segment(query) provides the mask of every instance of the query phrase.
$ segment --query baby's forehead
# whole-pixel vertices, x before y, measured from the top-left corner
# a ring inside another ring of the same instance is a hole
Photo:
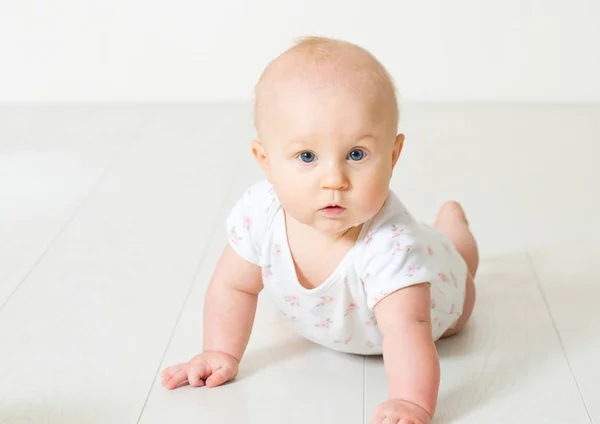
[[[351,94],[353,97],[373,104],[375,108],[380,109],[397,125],[398,111],[394,84],[389,74],[376,58],[363,48],[346,42],[316,37],[305,40],[285,52],[269,64],[261,76],[255,90],[255,119],[258,131],[262,116],[280,102],[293,101],[299,90],[305,90],[307,95]]]
[[[314,90],[331,89],[350,89],[359,90],[363,88],[368,88],[372,91],[377,90],[394,89],[391,83],[387,88],[382,80],[386,77],[384,69],[378,69],[378,63],[365,52],[349,47],[343,47],[326,55],[317,56],[309,51],[291,49],[280,56],[267,67],[260,79],[256,89],[257,101],[262,95],[266,95],[271,91],[290,84],[304,84]]]

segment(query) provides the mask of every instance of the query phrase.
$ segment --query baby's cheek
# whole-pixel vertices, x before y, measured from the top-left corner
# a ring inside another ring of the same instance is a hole
[[[307,191],[303,186],[294,185],[290,181],[290,184],[279,190],[279,200],[286,213],[292,216],[297,220],[305,224],[311,224],[310,220],[314,212],[311,208],[314,204],[314,196],[310,196],[310,191]]]
[[[368,191],[369,194],[365,196],[365,202],[363,206],[364,214],[369,215],[368,220],[379,211],[385,200],[385,191],[378,187],[373,187],[373,191]]]
[[[279,194],[279,199],[284,209],[293,214],[296,215],[302,203],[302,198],[301,194],[299,194],[297,190],[293,190],[287,189],[289,190],[282,190],[280,196]]]
[[[387,178],[379,172],[375,172],[367,178],[362,180],[362,185],[361,190],[363,193],[363,197],[368,200],[369,204],[377,203],[377,199],[382,199],[386,197],[389,186],[389,179]]]

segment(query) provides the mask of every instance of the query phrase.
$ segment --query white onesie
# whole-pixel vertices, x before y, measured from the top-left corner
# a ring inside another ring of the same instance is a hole
[[[467,267],[463,259],[448,239],[434,228],[417,222],[391,190],[384,205],[377,215],[365,223],[355,244],[325,281],[315,289],[306,289],[299,283],[288,243],[283,210],[272,186],[266,179],[249,187],[227,217],[227,228],[230,244],[241,257],[261,267],[264,289],[271,297],[277,308],[304,337],[332,349],[356,354],[382,354],[382,337],[375,318],[374,307],[383,298],[399,289],[419,283],[431,282],[431,300],[432,336],[435,341],[447,330],[453,327],[462,313],[466,290]]]

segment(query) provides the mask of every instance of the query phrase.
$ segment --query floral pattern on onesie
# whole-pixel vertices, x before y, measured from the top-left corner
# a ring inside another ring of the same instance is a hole
[[[363,354],[381,354],[382,337],[377,324],[375,310],[377,303],[394,292],[415,284],[430,283],[431,295],[432,337],[436,340],[456,323],[462,312],[466,287],[466,265],[449,240],[432,227],[417,222],[391,190],[380,212],[364,225],[356,242],[329,277],[314,289],[305,289],[299,282],[286,234],[284,214],[272,185],[264,179],[252,185],[235,204],[227,218],[227,229],[230,245],[243,258],[261,267],[264,288],[283,317],[303,336],[317,343],[340,351]]]

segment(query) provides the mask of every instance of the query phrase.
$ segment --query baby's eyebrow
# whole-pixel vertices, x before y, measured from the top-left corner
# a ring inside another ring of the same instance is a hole
[[[305,147],[309,142],[305,140],[293,140],[287,143],[288,147],[292,148],[297,147]]]
[[[307,139],[292,139],[285,144],[286,148],[297,150],[302,149],[307,149],[313,147],[314,143]],[[364,133],[354,138],[354,142],[357,143],[361,142],[366,143],[375,141],[378,138],[374,134],[368,133]]]
[[[364,134],[363,134],[357,137],[357,140],[360,141],[371,140],[376,138],[375,135],[368,133]]]

